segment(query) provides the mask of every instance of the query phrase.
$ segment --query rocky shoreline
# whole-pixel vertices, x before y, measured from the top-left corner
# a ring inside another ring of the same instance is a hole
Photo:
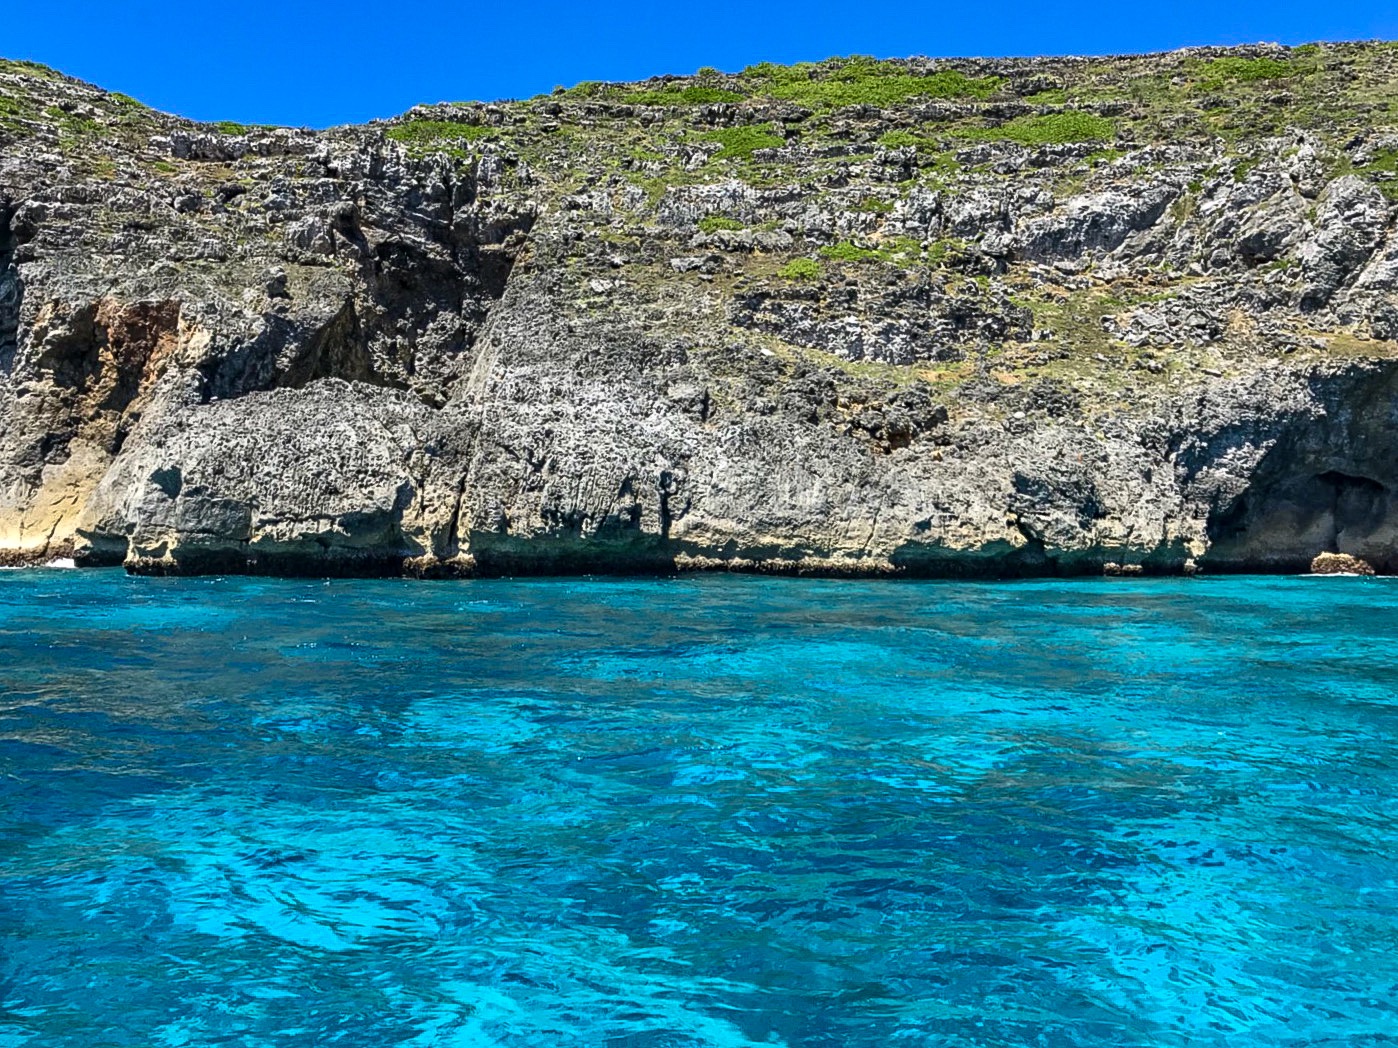
[[[146,574],[469,575],[729,571],[838,577],[995,577],[1307,571],[1322,553],[1398,572],[1398,115],[1398,46],[1372,43],[1189,50],[1160,55],[1008,60],[849,60],[571,88],[526,101],[425,106],[388,122],[318,131],[193,124],[28,63],[0,63],[0,565],[72,559]]]
[[[1100,577],[1134,579],[1201,575],[1198,563],[1122,564],[1109,561],[1079,561],[1066,571],[1050,561],[1009,562],[989,557],[973,560],[950,558],[936,563],[853,562],[819,558],[781,559],[764,561],[675,555],[638,558],[631,555],[546,559],[531,556],[479,565],[469,555],[445,562],[430,559],[384,555],[334,561],[301,557],[267,560],[229,555],[188,563],[162,559],[107,561],[88,555],[73,558],[72,551],[59,547],[44,554],[0,550],[0,570],[59,566],[90,569],[119,567],[136,576],[183,577],[206,575],[235,575],[295,578],[401,578],[442,581],[481,578],[593,576],[675,576],[687,574],[732,574],[839,580],[893,579],[986,581],[1011,579]],[[1383,576],[1367,561],[1350,555],[1326,552],[1315,556],[1308,565],[1277,563],[1232,565],[1213,574],[1334,575]]]

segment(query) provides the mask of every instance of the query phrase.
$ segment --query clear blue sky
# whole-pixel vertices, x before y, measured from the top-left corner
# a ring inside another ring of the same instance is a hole
[[[196,118],[320,126],[394,115],[419,102],[525,97],[584,80],[631,80],[662,73],[689,73],[706,64],[731,71],[757,61],[815,60],[837,54],[910,55],[1100,54],[1267,40],[1293,44],[1316,40],[1398,38],[1398,5],[1391,0],[1171,0],[1101,2],[990,0],[932,3],[832,0],[710,0],[701,3],[670,0],[487,0],[481,3],[417,0],[10,0],[0,21],[0,56],[36,60],[164,109]]]

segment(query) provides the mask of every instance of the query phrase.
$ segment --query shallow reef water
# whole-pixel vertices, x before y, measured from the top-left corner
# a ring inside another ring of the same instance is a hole
[[[0,572],[0,1048],[166,1048],[204,1046],[738,1048],[742,1046],[1355,1046],[1398,1042],[1398,581],[1351,577],[977,583],[866,583],[715,577],[450,582],[131,579],[117,572]]]

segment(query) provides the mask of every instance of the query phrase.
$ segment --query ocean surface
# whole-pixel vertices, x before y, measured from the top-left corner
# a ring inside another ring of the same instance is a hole
[[[176,1046],[737,1048],[741,1046],[1358,1046],[1398,1044],[1398,580],[1312,578],[988,583],[855,583],[720,577],[449,582],[130,579],[116,572],[0,571],[0,1048],[172,1048]]]

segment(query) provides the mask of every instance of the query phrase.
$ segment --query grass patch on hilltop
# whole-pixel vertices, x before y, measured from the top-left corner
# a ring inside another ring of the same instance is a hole
[[[570,87],[556,86],[551,94],[555,97],[582,100],[592,100],[601,98],[609,91],[615,90],[616,85],[598,81],[582,81]]]
[[[748,67],[740,75],[753,84],[754,93],[822,109],[829,109],[855,105],[891,106],[917,98],[940,99],[986,99],[1002,88],[1004,81],[997,77],[973,78],[954,70],[944,70],[922,75],[910,73],[902,64],[861,56],[800,64],[789,66],[764,63]]]
[[[491,136],[496,129],[486,126],[439,120],[418,119],[391,127],[385,134],[390,139],[421,150],[439,149],[459,155],[463,153],[462,144],[477,141]]]
[[[707,83],[681,85],[673,84],[658,88],[645,88],[630,84],[595,81],[583,81],[571,87],[557,87],[553,93],[554,97],[578,100],[653,106],[689,106],[740,102],[745,99],[744,94]]]
[[[1232,84],[1286,79],[1311,71],[1308,63],[1262,57],[1250,58],[1227,56],[1198,63],[1191,71],[1197,79],[1200,87],[1206,90],[1218,90]]]
[[[63,80],[63,75],[57,71],[43,64],[27,60],[12,60],[0,59],[0,73],[20,74],[50,80]]]
[[[683,87],[669,87],[657,90],[636,91],[629,94],[620,95],[617,100],[635,105],[680,106],[731,103],[743,101],[745,96],[737,92],[715,87],[702,85],[691,85]]]

